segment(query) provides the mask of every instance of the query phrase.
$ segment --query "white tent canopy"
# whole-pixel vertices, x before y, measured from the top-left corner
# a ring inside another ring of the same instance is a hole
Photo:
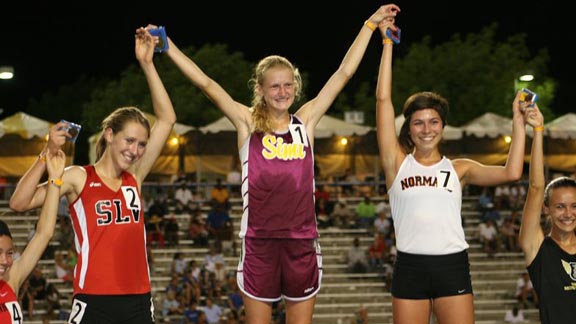
[[[462,138],[463,134],[462,128],[451,126],[447,124],[444,128],[443,134],[443,138],[447,140],[457,140]],[[404,122],[405,118],[402,114],[399,114],[395,119],[395,124],[396,134],[399,135],[402,126]]]
[[[460,128],[468,135],[473,135],[477,137],[486,137],[495,138],[499,136],[506,135],[512,135],[512,119],[490,112],[488,112],[480,116],[467,123]]]
[[[555,139],[576,139],[576,113],[568,113],[555,119],[546,124],[545,127],[548,136]]]
[[[0,160],[0,176],[21,177],[38,158],[38,154],[44,149],[49,131],[53,124],[49,122],[27,114],[23,112],[19,112],[0,121]],[[74,149],[74,144],[68,141],[62,148],[66,154],[67,164],[73,163]]]
[[[324,115],[320,120],[315,129],[315,138],[328,138],[334,135],[340,136],[365,135],[374,128],[365,126],[344,122],[346,121],[326,115]],[[235,131],[235,128],[228,118],[224,116],[212,123],[200,128],[200,131],[205,134],[208,133],[216,133],[224,131]]]
[[[35,136],[42,138],[48,134],[50,128],[53,124],[49,122],[27,114],[23,112],[18,112],[0,121],[0,137],[2,137],[6,134],[16,134],[25,139],[30,139]]]

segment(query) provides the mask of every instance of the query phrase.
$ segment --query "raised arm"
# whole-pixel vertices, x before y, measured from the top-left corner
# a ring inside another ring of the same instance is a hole
[[[22,253],[21,257],[15,261],[10,271],[10,277],[9,282],[16,292],[21,285],[28,276],[37,263],[51,239],[54,233],[58,209],[62,176],[64,172],[65,160],[65,154],[59,149],[53,152],[48,149],[46,152],[46,164],[50,183],[46,189],[45,199],[37,224],[36,231],[32,238]]]
[[[46,190],[45,186],[39,184],[46,170],[46,153],[48,150],[53,151],[57,151],[65,144],[66,138],[70,136],[64,128],[65,123],[59,122],[52,126],[49,131],[47,144],[40,154],[38,158],[20,179],[10,199],[10,208],[20,212],[39,207],[45,201]]]
[[[529,185],[522,215],[519,237],[519,243],[524,253],[525,261],[527,266],[531,264],[537,254],[538,250],[544,239],[544,234],[540,223],[545,187],[543,147],[543,131],[544,119],[536,104],[533,108],[529,108],[527,112],[527,122],[533,127],[534,133],[531,151],[529,178]]]
[[[507,160],[505,166],[486,165],[467,159],[454,160],[454,164],[457,169],[460,169],[459,173],[463,184],[472,184],[480,186],[493,186],[498,184],[516,181],[521,178],[523,171],[525,140],[526,135],[525,126],[526,123],[523,111],[520,106],[520,92],[518,92],[513,102],[513,115],[512,140],[509,151]]]
[[[380,162],[383,168],[388,188],[392,185],[399,167],[405,156],[404,152],[401,148],[396,135],[395,124],[395,118],[391,92],[392,84],[392,66],[393,44],[391,40],[386,38],[386,29],[397,29],[392,20],[386,19],[378,25],[383,41],[383,48],[379,67],[376,94],[376,112],[377,136],[380,158]]]
[[[320,119],[326,112],[344,87],[355,73],[365,53],[373,32],[378,24],[385,19],[394,19],[400,10],[395,4],[388,4],[380,7],[365,23],[361,28],[355,39],[345,55],[339,67],[319,92],[317,96],[308,102],[299,109],[296,114],[301,118],[306,126],[308,135],[313,138],[315,128]]]
[[[151,131],[145,154],[135,165],[133,171],[140,185],[148,174],[156,160],[160,154],[171,132],[176,121],[176,115],[172,103],[153,63],[154,48],[157,41],[157,37],[152,37],[146,28],[140,28],[136,31],[135,50],[135,55],[144,73],[151,93],[151,97],[156,119]]]
[[[236,101],[215,81],[205,74],[203,70],[190,58],[181,51],[170,38],[168,38],[169,48],[166,52],[168,56],[191,82],[197,87],[222,111],[235,126],[239,133],[248,135],[250,132],[250,112],[247,106]]]

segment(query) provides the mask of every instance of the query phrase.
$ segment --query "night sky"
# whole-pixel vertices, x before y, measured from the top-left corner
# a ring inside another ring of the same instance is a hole
[[[13,80],[0,80],[0,119],[24,108],[29,99],[38,97],[46,91],[53,91],[62,85],[74,82],[82,75],[115,77],[128,66],[135,63],[133,38],[136,28],[151,23],[165,26],[170,37],[182,48],[193,45],[198,48],[207,43],[227,43],[231,50],[243,52],[248,60],[254,62],[269,54],[284,55],[310,76],[309,92],[314,94],[336,69],[362,24],[379,6],[388,2],[355,0],[333,2],[293,1],[254,2],[178,1],[158,1],[153,4],[124,2],[105,4],[101,2],[82,2],[65,8],[55,2],[12,6],[9,10],[2,10],[2,41],[0,47],[0,65],[14,65],[16,76]],[[396,20],[397,25],[402,28],[402,46],[408,46],[410,42],[419,42],[424,35],[431,35],[434,43],[446,41],[455,33],[478,32],[492,22],[498,22],[502,41],[512,34],[526,33],[528,45],[535,52],[541,48],[547,48],[551,57],[550,67],[551,75],[559,81],[557,97],[551,108],[558,115],[575,110],[570,95],[576,85],[572,75],[576,72],[573,61],[574,51],[565,48],[576,46],[569,17],[568,2],[561,6],[549,1],[461,1],[456,4],[452,1],[396,1],[402,10]],[[373,78],[362,73],[376,73],[381,43],[374,38],[354,79]]]

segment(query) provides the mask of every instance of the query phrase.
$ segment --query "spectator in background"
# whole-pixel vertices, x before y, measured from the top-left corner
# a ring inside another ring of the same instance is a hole
[[[232,285],[230,285],[228,294],[227,298],[227,302],[228,308],[239,316],[242,309],[244,305],[241,292],[236,284]]]
[[[233,227],[232,220],[229,213],[224,204],[217,203],[214,207],[208,214],[205,225],[210,237],[215,239],[220,242],[225,241],[229,241],[232,239]]]
[[[205,246],[208,244],[208,240],[209,234],[204,222],[201,217],[200,213],[200,209],[195,210],[191,215],[190,221],[188,229],[188,238],[193,240],[193,246]]]
[[[494,205],[494,202],[490,193],[490,188],[488,187],[483,187],[478,199],[478,209],[481,213],[482,215],[489,207],[489,205]]]
[[[496,187],[494,191],[494,201],[496,209],[501,210],[505,210],[510,209],[510,185],[508,184],[503,184],[496,186]]]
[[[321,196],[315,200],[315,211],[318,224],[319,228],[325,228],[329,227],[333,225],[333,221],[331,217],[331,213],[330,202],[326,200],[323,196]]]
[[[174,275],[183,276],[187,267],[187,262],[184,258],[184,254],[181,252],[175,252],[173,256],[173,260],[171,262],[171,272],[170,270],[171,275]]]
[[[528,302],[531,301],[538,308],[538,297],[535,291],[529,276],[529,272],[523,272],[519,278],[517,279],[516,286],[515,298],[522,304],[523,308],[528,308]]]
[[[392,222],[389,216],[389,210],[387,204],[384,202],[380,202],[376,207],[377,218],[374,221],[374,229],[375,233],[380,233],[385,238],[389,237],[392,226]]]
[[[496,252],[498,251],[499,243],[498,231],[493,220],[491,219],[486,220],[488,221],[482,222],[478,225],[478,229],[479,239],[483,246],[483,250],[487,253],[489,257],[493,257]]]
[[[482,215],[482,221],[486,221],[489,219],[493,220],[496,225],[497,225],[501,224],[502,218],[501,214],[499,210],[495,208],[495,205],[491,203],[486,204],[486,209]]]
[[[193,195],[191,191],[188,187],[186,182],[180,182],[179,186],[176,190],[174,194],[174,199],[182,204],[182,206],[186,206],[191,201],[193,201]]]
[[[367,257],[367,252],[365,248],[361,247],[359,237],[354,237],[352,246],[349,249],[347,253],[347,257],[348,271],[351,273],[366,273],[369,267],[369,263]]]
[[[59,220],[60,229],[58,237],[59,247],[62,250],[67,250],[72,247],[73,247],[74,243],[74,234],[72,225],[70,217],[60,217]]]
[[[164,223],[163,218],[156,214],[152,214],[152,215],[146,222],[147,243],[152,245],[157,244],[161,248],[165,247],[164,229],[163,231]]]
[[[182,306],[176,297],[176,293],[174,291],[170,290],[171,291],[168,291],[162,305],[162,314],[166,322],[170,322],[169,321],[168,317],[171,315],[181,315],[185,312]]]
[[[162,218],[169,213],[169,210],[168,205],[165,198],[160,195],[157,195],[150,206],[149,205],[147,214],[150,215],[156,215]]]
[[[348,228],[352,226],[354,215],[350,209],[348,205],[344,199],[340,199],[335,205],[331,215],[331,219],[333,220],[336,226],[344,228]]]
[[[203,310],[206,315],[207,323],[210,324],[215,324],[219,323],[220,319],[220,317],[223,313],[223,312],[220,306],[213,301],[215,300],[211,297],[206,297],[205,303],[207,304],[203,307]]]
[[[513,309],[507,311],[505,315],[504,320],[506,323],[525,323],[525,319],[523,313],[523,311],[519,309],[518,305],[514,305]]]
[[[55,271],[57,278],[62,280],[65,282],[72,282],[73,280],[73,267],[71,268],[66,259],[65,255],[61,251],[57,251],[55,254],[55,260],[54,258],[55,266]]]
[[[363,201],[357,204],[355,209],[356,219],[358,220],[358,224],[360,228],[369,229],[373,229],[374,221],[376,218],[376,207],[369,196],[365,194]]]
[[[524,203],[526,195],[526,189],[524,185],[520,182],[517,182],[510,187],[510,207],[512,210],[516,210],[521,209]]]
[[[164,220],[165,224],[164,225],[164,234],[165,242],[167,246],[172,247],[178,246],[179,242],[179,225],[174,214],[170,213],[168,217]]]
[[[209,272],[214,273],[216,268],[216,263],[220,263],[225,265],[225,260],[221,250],[221,246],[219,242],[215,242],[210,248],[208,253],[206,254],[204,258],[203,265],[204,269],[208,271]]]
[[[28,304],[28,311],[31,318],[34,313],[34,307],[35,301],[42,301],[46,300],[47,292],[47,281],[43,274],[41,267],[37,265],[32,272],[30,277],[28,278],[29,286],[29,290],[31,299]]]
[[[330,192],[326,190],[326,186],[317,184],[316,187],[314,194],[316,200],[323,198],[325,201],[330,202],[331,200],[331,196]]]
[[[519,226],[515,223],[511,217],[507,217],[501,226],[499,231],[507,251],[511,252],[515,252],[521,250],[519,249],[518,240]]]
[[[221,177],[216,179],[216,184],[212,190],[211,193],[211,200],[212,206],[216,206],[220,205],[224,207],[226,211],[230,210],[231,207],[229,199],[229,192],[227,188],[222,185],[222,181]]]
[[[386,258],[387,252],[387,247],[386,242],[384,236],[380,233],[375,233],[374,236],[374,240],[371,244],[368,250],[368,259],[371,271],[378,272],[384,270],[383,265]]]
[[[353,196],[355,193],[355,185],[358,181],[357,177],[356,176],[353,172],[351,168],[347,168],[344,173],[338,180],[343,183],[341,186],[342,194],[345,196]]]
[[[201,311],[197,308],[198,304],[199,303],[195,300],[191,300],[191,301],[188,308],[184,311],[184,323],[187,324],[199,324],[198,319],[200,315]]]
[[[60,299],[62,298],[62,294],[58,290],[56,286],[52,283],[48,283],[46,290],[46,307],[44,316],[44,323],[49,323],[50,320],[56,319],[55,310],[61,310],[62,306],[61,307]],[[61,319],[63,318],[58,318]]]

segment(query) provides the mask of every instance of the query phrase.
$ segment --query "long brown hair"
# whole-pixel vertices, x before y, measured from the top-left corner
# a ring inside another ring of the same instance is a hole
[[[403,114],[405,118],[404,122],[401,128],[398,140],[401,145],[404,149],[406,153],[412,152],[414,148],[414,144],[410,136],[410,124],[412,115],[417,111],[425,109],[433,109],[438,112],[442,121],[443,127],[445,127],[447,123],[446,121],[449,110],[449,105],[447,100],[437,93],[431,92],[419,92],[410,96],[406,101],[403,108]]]

